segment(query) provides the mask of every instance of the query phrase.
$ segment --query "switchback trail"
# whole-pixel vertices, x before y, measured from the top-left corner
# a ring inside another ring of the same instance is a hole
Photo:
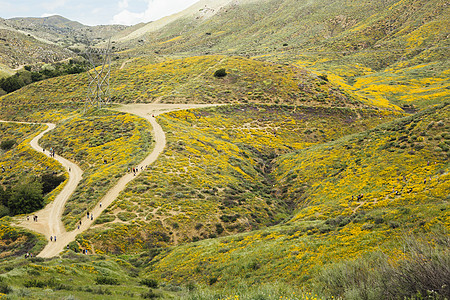
[[[95,217],[92,219],[82,218],[80,227],[71,231],[66,231],[62,223],[61,218],[65,203],[75,189],[78,183],[81,179],[82,172],[79,167],[59,156],[54,157],[67,169],[71,168],[69,181],[66,185],[61,193],[45,208],[34,215],[38,215],[38,222],[33,222],[32,218],[28,221],[22,221],[20,225],[44,234],[48,239],[52,236],[57,236],[56,241],[50,241],[38,255],[40,257],[48,258],[56,256],[71,242],[75,240],[76,236],[91,227],[97,217],[114,201],[129,182],[138,176],[142,169],[154,162],[162,152],[166,144],[165,135],[161,127],[156,121],[154,116],[166,112],[184,109],[189,109],[205,107],[214,105],[190,104],[134,104],[132,105],[123,105],[115,109],[116,110],[137,115],[148,120],[153,128],[153,135],[155,142],[154,149],[137,167],[138,171],[135,176],[133,173],[129,173],[120,178],[116,185],[109,190],[106,194],[90,212]],[[37,142],[44,134],[56,126],[53,124],[47,124],[49,128],[33,139],[30,145],[38,151],[43,151]],[[67,188],[69,185],[72,189]]]

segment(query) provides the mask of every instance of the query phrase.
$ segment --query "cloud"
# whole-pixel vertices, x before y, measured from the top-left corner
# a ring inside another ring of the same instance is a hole
[[[134,13],[129,11],[125,9],[119,13],[114,16],[113,17],[112,23],[115,24],[129,25],[133,25],[141,22],[145,22],[144,15],[144,13]]]
[[[43,13],[40,17],[42,18],[49,17],[55,15],[54,13]]]
[[[119,7],[123,7],[120,12],[113,17],[112,22],[114,24],[133,25],[142,22],[148,22],[160,19],[161,18],[173,14],[186,8],[198,1],[199,0],[148,0],[148,2],[146,10],[142,12],[131,12],[127,9],[128,7],[128,0],[119,0]]]

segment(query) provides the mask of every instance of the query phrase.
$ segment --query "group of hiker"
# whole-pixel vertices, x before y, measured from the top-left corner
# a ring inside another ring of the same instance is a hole
[[[138,172],[139,172],[139,168],[141,171],[148,168],[148,165],[144,166],[146,167],[142,166],[140,168],[138,167],[131,167],[133,168],[128,167],[128,172],[133,172],[133,173],[135,177]]]
[[[398,196],[399,195],[401,195],[401,191],[403,190],[403,186],[400,190],[396,190],[394,186],[392,189],[392,193]],[[423,183],[424,185],[431,182],[432,181],[432,177],[431,176],[428,178],[424,177]],[[360,194],[356,196],[356,200],[359,201],[361,201],[364,196],[363,194]],[[413,190],[413,188],[409,187],[411,188],[406,188],[406,192],[410,194]],[[399,177],[398,181],[402,181],[400,180],[403,179],[403,181],[406,181],[406,176],[403,176],[403,178],[400,178]],[[352,202],[353,200],[354,202],[355,197],[353,194],[351,197]],[[430,162],[428,160],[427,165],[428,166],[430,166]],[[439,178],[437,180],[439,183]],[[433,163],[436,164],[436,163],[437,162]]]
[[[33,221],[36,222],[38,221],[38,216],[36,215],[33,216]],[[27,217],[27,221],[29,221],[30,217],[28,215]]]
[[[4,166],[2,164],[2,168],[1,166],[2,170],[3,174],[6,170]],[[9,166],[9,169],[12,169],[12,166]]]
[[[51,149],[50,147],[49,156],[54,158],[55,156],[55,151],[52,147]],[[45,154],[45,150],[43,147],[43,151]]]

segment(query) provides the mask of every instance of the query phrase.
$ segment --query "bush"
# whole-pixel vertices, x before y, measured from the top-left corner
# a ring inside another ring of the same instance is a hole
[[[12,292],[12,288],[5,282],[4,283],[3,278],[0,278],[0,294],[8,294]]]
[[[145,278],[140,281],[141,286],[142,285],[144,285],[150,288],[156,288],[158,287],[158,283],[157,280],[150,278]]]
[[[336,264],[324,269],[318,279],[318,285],[322,288],[320,292],[332,295],[336,298],[352,299],[424,299],[432,292],[432,299],[448,299],[450,295],[450,285],[447,284],[450,276],[450,240],[448,236],[435,238],[431,243],[420,242],[416,239],[407,239],[404,246],[406,259],[401,260],[394,263],[384,254],[376,253],[361,259]],[[431,244],[438,245],[433,248]]]
[[[115,278],[103,276],[99,276],[95,278],[95,284],[100,285],[118,285],[119,283],[119,281]]]
[[[141,294],[141,297],[145,299],[152,299],[159,298],[160,296],[154,292],[154,291],[150,289],[149,291]]]
[[[44,200],[42,192],[42,184],[36,180],[31,182],[26,182],[17,186],[12,190],[10,198],[8,200],[8,207],[13,215],[19,214],[23,214],[33,212],[40,209],[44,206]]]
[[[60,176],[50,173],[46,173],[48,174],[43,174],[41,177],[42,187],[42,191],[44,195],[50,192],[57,187],[61,183],[65,180],[65,176],[63,175],[58,175]]]
[[[15,145],[16,141],[12,139],[7,139],[9,140],[5,140],[0,143],[0,148],[5,151],[9,150]]]
[[[24,284],[25,287],[29,288],[31,287],[42,288],[46,286],[46,283],[43,281],[42,281],[35,279],[32,279],[25,281]]]
[[[218,78],[222,78],[226,76],[227,74],[225,69],[223,68],[221,69],[219,69],[215,71],[214,76],[214,77]]]

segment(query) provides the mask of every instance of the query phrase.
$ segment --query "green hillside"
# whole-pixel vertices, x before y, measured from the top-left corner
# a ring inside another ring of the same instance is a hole
[[[219,286],[236,286],[243,282],[250,284],[272,281],[277,278],[295,285],[319,280],[318,275],[333,264],[352,260],[381,251],[394,260],[408,259],[409,254],[402,245],[406,236],[440,232],[445,236],[450,228],[450,218],[448,209],[449,171],[448,148],[449,110],[447,105],[431,109],[413,117],[408,117],[387,125],[382,125],[372,130],[283,155],[276,159],[271,175],[274,180],[275,195],[284,201],[292,200],[295,209],[292,215],[284,224],[253,232],[220,239],[214,239],[172,248],[168,251],[164,251],[151,262],[148,271],[166,280],[180,283],[192,280],[206,283],[215,277]],[[357,199],[363,193],[363,198]]]
[[[37,124],[0,123],[0,299],[5,293],[9,299],[238,299],[368,299],[427,299],[442,300],[450,298],[449,181],[450,158],[449,59],[450,4],[444,0],[374,0],[370,1],[328,0],[224,0],[210,9],[207,1],[168,19],[127,28],[114,38],[110,80],[113,105],[99,109],[84,106],[90,78],[88,72],[45,79],[0,97],[0,120],[56,123],[57,127],[42,138],[40,144],[79,164],[84,173],[80,184],[68,200],[61,220],[67,230],[72,230],[83,216],[97,206],[102,196],[147,155],[156,144],[150,123],[141,117],[113,110],[119,104],[219,104],[208,108],[173,111],[154,115],[165,133],[166,145],[158,159],[129,183],[116,200],[97,218],[94,225],[70,241],[60,257],[51,259],[23,258],[26,252],[38,253],[45,245],[45,237],[15,227],[25,216],[10,199],[14,189],[40,184],[35,180],[47,172],[65,176],[62,166],[30,148],[29,141],[45,127]],[[49,58],[29,55],[36,45],[42,45],[30,36],[19,36],[0,28],[0,65],[9,73],[13,67]],[[54,38],[62,44],[76,41],[60,32],[78,26],[61,17],[50,18],[54,30],[40,32],[40,37],[60,31]],[[83,44],[102,44],[102,32],[116,32],[118,26],[94,29]],[[14,20],[20,28],[43,20],[39,18]],[[52,201],[63,185],[43,196],[43,204]]]
[[[111,72],[111,87],[112,101],[120,103],[150,102],[175,103],[257,103],[356,108],[377,107],[398,110],[397,106],[386,103],[375,104],[351,92],[350,93],[328,82],[327,77],[310,73],[304,69],[288,65],[282,65],[239,57],[219,56],[205,56],[175,59],[168,59],[163,62],[157,62],[153,59],[136,59],[113,65]],[[1,115],[11,117],[43,120],[37,112],[71,107],[76,108],[82,105],[86,98],[89,79],[86,73],[63,76],[30,84],[19,91],[0,98],[2,108]],[[223,78],[214,76],[215,71],[225,69],[226,74]],[[31,110],[35,115],[30,114]]]
[[[148,33],[145,38],[148,42],[132,50],[131,53],[146,53],[153,52],[159,55],[178,54],[187,56],[210,54],[219,54],[246,56],[268,61],[293,63],[320,72],[328,73],[332,81],[353,90],[377,103],[413,104],[422,107],[448,98],[448,37],[450,25],[447,17],[450,11],[446,1],[392,0],[363,1],[355,2],[344,0],[333,1],[317,0],[312,1],[276,0],[268,0],[251,3],[233,4],[224,7],[212,17],[207,19],[185,18],[172,23],[157,31]]]
[[[262,228],[282,222],[291,216],[293,202],[287,197],[279,197],[274,189],[278,183],[271,177],[273,159],[283,154],[369,128],[399,116],[373,110],[360,110],[257,105],[237,105],[191,111],[178,111],[157,118],[167,133],[167,149],[155,164],[128,187],[114,204],[97,220],[96,224],[104,224],[80,236],[78,242],[89,249],[95,249],[96,253],[129,253],[138,252],[149,247],[178,244]]]

